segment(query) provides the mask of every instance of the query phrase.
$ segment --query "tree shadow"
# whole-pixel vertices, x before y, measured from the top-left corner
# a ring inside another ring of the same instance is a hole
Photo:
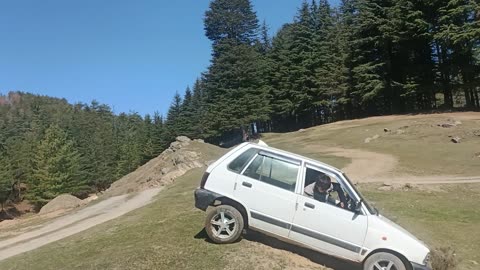
[[[317,264],[336,270],[360,270],[362,269],[361,265],[346,261],[335,258],[303,247],[292,245],[277,239],[258,232],[249,230],[246,235],[244,235],[243,239],[249,241],[256,242],[270,247],[276,249],[287,251],[298,255],[304,257],[309,260]],[[213,243],[208,237],[205,228],[200,231],[193,237],[196,239],[204,239],[204,241],[209,243]]]
[[[22,215],[23,213],[16,208],[14,207],[4,207],[6,208],[2,211],[0,211],[0,222],[6,220],[11,220],[16,218]]]

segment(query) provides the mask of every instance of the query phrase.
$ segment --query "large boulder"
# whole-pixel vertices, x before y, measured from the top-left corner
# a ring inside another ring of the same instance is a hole
[[[62,194],[52,200],[44,206],[41,209],[39,213],[41,214],[45,214],[54,212],[59,211],[63,211],[78,207],[82,204],[82,200],[76,197],[69,194]]]

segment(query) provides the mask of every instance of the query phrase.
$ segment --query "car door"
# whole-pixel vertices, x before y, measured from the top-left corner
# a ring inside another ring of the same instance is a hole
[[[267,152],[261,150],[250,162],[237,178],[234,194],[237,199],[242,202],[249,208],[251,216],[249,220],[249,226],[258,229],[284,237],[288,237],[289,232],[294,215],[297,197],[295,191],[298,186],[301,162],[293,159]]]
[[[367,230],[368,222],[367,216],[361,213],[357,213],[326,202],[320,202],[309,196],[302,191],[298,198],[298,205],[289,237],[294,240],[323,251],[325,253],[355,261],[360,259],[359,255],[362,249]],[[320,169],[317,167],[306,165],[303,169],[303,178],[320,173],[329,175],[333,182],[338,181],[340,184],[342,180],[330,172]],[[306,184],[314,183],[313,179],[304,179],[302,186]]]

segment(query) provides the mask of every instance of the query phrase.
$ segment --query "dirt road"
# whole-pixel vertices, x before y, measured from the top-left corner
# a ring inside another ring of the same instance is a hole
[[[0,261],[8,258],[37,248],[88,229],[94,226],[116,218],[129,212],[150,203],[152,199],[160,190],[160,188],[146,190],[132,197],[125,195],[113,197],[83,209],[79,211],[56,219],[52,222],[47,223],[40,227],[24,233],[15,237],[6,240],[0,241]]]
[[[398,160],[394,156],[375,152],[358,149],[350,149],[335,147],[317,146],[314,147],[316,151],[327,153],[327,154],[342,157],[348,158],[352,161],[342,169],[347,175],[354,177],[354,182],[365,183],[381,182],[398,183],[408,183],[422,185],[437,184],[457,184],[480,183],[480,176],[464,177],[460,177],[452,175],[416,176],[407,175],[395,176],[393,172],[398,164]]]

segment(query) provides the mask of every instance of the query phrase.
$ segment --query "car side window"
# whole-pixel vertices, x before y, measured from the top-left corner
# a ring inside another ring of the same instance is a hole
[[[228,166],[229,169],[235,172],[240,173],[245,166],[253,157],[258,151],[258,150],[254,148],[250,148],[244,152],[232,161]]]
[[[306,167],[304,186],[304,191],[303,195],[329,204],[337,206],[346,210],[350,210],[354,205],[350,205],[351,201],[349,195],[343,188],[339,180],[334,176],[321,171]],[[327,187],[322,190],[321,186],[319,187],[316,186],[316,181],[321,178],[330,181],[329,187]],[[315,189],[318,189],[317,193]],[[318,196],[315,196],[316,193]]]
[[[282,160],[267,156],[258,155],[244,172],[244,175],[249,177],[289,191],[295,191],[295,190],[299,168],[299,165],[291,163],[287,161]]]

